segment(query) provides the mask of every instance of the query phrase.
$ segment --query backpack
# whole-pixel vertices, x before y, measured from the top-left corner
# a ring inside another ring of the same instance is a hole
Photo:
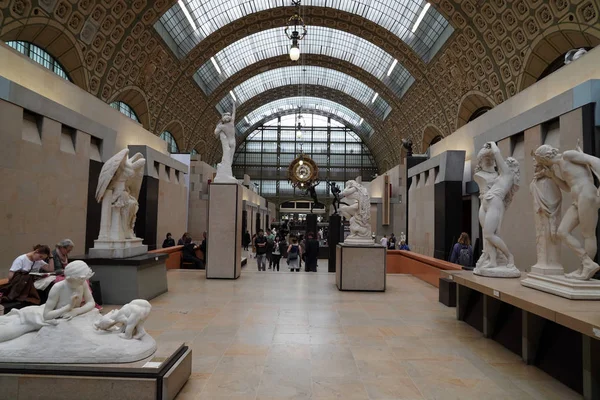
[[[471,261],[472,251],[470,246],[462,246],[459,253],[458,260],[458,264],[464,267],[470,267]]]
[[[288,260],[294,260],[298,259],[298,246],[296,245],[292,245],[291,249],[288,255]]]

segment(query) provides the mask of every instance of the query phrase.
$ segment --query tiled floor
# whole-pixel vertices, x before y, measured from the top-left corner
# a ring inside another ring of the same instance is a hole
[[[193,375],[176,399],[251,400],[316,399],[328,400],[409,399],[554,399],[567,400],[581,397],[536,368],[524,365],[519,357],[492,341],[482,338],[481,334],[465,324],[455,320],[455,310],[437,302],[437,289],[411,276],[389,276],[387,293],[362,293],[340,292],[335,288],[333,275],[280,272],[257,273],[251,268],[244,268],[241,278],[235,281],[205,279],[202,271],[176,270],[168,272],[169,293],[152,301],[154,309],[146,326],[161,346],[176,346],[185,340],[193,349]]]

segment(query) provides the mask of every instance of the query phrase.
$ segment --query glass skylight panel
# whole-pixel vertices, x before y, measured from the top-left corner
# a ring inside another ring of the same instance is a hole
[[[344,60],[357,66],[381,80],[397,94],[401,95],[404,91],[404,86],[411,76],[403,66],[397,64],[390,76],[386,75],[395,58],[382,49],[359,37],[340,30],[317,26],[308,27],[310,33],[301,43],[301,49],[303,53],[324,55]],[[213,58],[220,67],[221,73],[217,71],[212,61],[205,62],[194,75],[194,78],[205,94],[209,95],[222,83],[234,74],[247,67],[262,60],[288,54],[290,42],[282,32],[282,28],[273,28],[250,35],[233,43],[220,51]]]
[[[278,7],[285,7],[292,11],[289,0],[178,0],[157,22],[155,26],[161,36],[165,30],[176,47],[174,51],[180,57],[184,57],[205,38],[219,29],[232,22],[254,13]],[[432,6],[428,10],[415,33],[411,30],[427,2],[423,0],[304,0],[301,5],[332,8],[361,16],[383,27],[408,44],[424,61],[428,61],[435,54],[430,54],[436,42],[447,28],[452,29],[447,20]],[[191,16],[192,24],[188,19],[186,12]],[[281,23],[285,23],[284,16]]]
[[[347,126],[364,136],[369,138],[373,133],[373,129],[366,121],[359,125],[361,117],[353,111],[342,105],[332,101],[325,99],[313,97],[291,97],[273,101],[258,108],[246,115],[251,123],[246,123],[244,119],[238,121],[236,127],[239,135],[243,135],[248,128],[262,121],[266,122],[270,117],[282,112],[300,110],[304,113],[309,113],[312,111],[336,116],[347,122]]]
[[[283,86],[304,84],[308,85],[323,86],[342,91],[370,108],[383,120],[389,113],[391,108],[387,102],[379,97],[375,102],[370,102],[376,92],[361,81],[351,76],[333,69],[315,66],[295,65],[266,71],[247,80],[233,89],[239,103],[243,103],[255,96],[272,89]],[[217,107],[219,111],[232,109],[232,98],[228,94],[219,103]]]

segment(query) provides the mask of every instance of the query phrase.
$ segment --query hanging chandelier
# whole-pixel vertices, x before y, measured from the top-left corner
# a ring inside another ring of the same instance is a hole
[[[292,5],[297,7],[295,14],[289,18],[285,32],[286,36],[292,41],[289,52],[290,58],[292,61],[296,61],[300,59],[300,54],[299,41],[303,40],[307,33],[307,29],[303,19],[300,15],[300,6],[301,0],[292,0]]]

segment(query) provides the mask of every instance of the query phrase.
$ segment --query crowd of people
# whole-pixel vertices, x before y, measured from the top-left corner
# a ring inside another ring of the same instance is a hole
[[[302,268],[303,263],[306,272],[317,272],[317,268],[319,249],[319,242],[314,232],[309,232],[306,238],[302,235],[289,234],[284,231],[278,232],[274,229],[266,234],[261,228],[256,235],[250,236],[248,231],[244,232],[243,239],[243,246],[245,250],[252,249],[248,257],[256,259],[258,271],[268,271],[267,270],[278,271],[286,266],[281,267],[281,260],[284,259],[290,272],[299,272]]]
[[[398,242],[396,237],[395,236],[393,232],[388,240],[387,235],[383,235],[382,239],[380,239],[380,244],[387,248],[389,250],[396,250],[396,245],[398,250],[403,250],[410,251],[410,249],[405,240],[401,240]]]

